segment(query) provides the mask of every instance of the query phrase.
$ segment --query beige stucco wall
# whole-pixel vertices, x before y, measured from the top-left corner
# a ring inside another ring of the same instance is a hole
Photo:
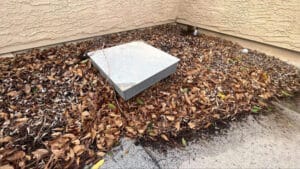
[[[178,0],[81,0],[67,1],[61,0],[0,0],[0,53],[15,51],[35,47],[85,38],[103,34],[127,30],[161,24],[175,21],[178,4]]]
[[[252,40],[263,43],[300,52],[300,0],[222,0],[181,0],[180,9],[178,13],[178,21],[184,23],[198,26],[202,28],[234,36]]]

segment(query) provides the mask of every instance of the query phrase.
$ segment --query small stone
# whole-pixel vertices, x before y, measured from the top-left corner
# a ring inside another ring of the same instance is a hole
[[[246,48],[245,48],[241,50],[241,53],[246,54],[248,54],[249,50]]]
[[[199,36],[200,34],[200,30],[196,29],[193,31],[193,35],[195,36]]]

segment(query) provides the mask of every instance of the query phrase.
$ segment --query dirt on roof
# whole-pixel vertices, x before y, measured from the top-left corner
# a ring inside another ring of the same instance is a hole
[[[268,111],[270,100],[285,97],[290,97],[295,93],[300,91],[300,74],[298,69],[278,59],[256,51],[241,52],[243,47],[232,42],[218,38],[204,35],[197,36],[182,33],[180,27],[174,24],[159,26],[102,36],[94,39],[76,43],[71,43],[42,50],[36,49],[20,54],[13,58],[0,58],[0,165],[13,166],[17,168],[81,168],[100,159],[114,146],[118,144],[120,137],[125,136],[133,138],[145,138],[153,140],[163,140],[167,142],[181,133],[209,128],[219,121],[229,121],[238,115]],[[176,73],[154,85],[129,101],[122,100],[108,83],[91,64],[90,60],[84,57],[85,52],[109,47],[136,40],[142,40],[181,59]]]

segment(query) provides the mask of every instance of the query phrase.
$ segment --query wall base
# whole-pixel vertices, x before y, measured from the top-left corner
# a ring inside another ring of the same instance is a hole
[[[218,37],[238,43],[242,46],[250,49],[259,51],[267,54],[268,55],[274,56],[282,60],[299,68],[300,68],[300,52],[298,52],[266,44],[250,40],[237,37],[231,35],[227,35],[222,33],[216,32],[210,30],[199,28],[200,32],[210,36],[214,36]],[[106,34],[115,33],[119,31],[113,31],[111,32],[105,32],[104,34],[90,37],[83,38],[75,40],[67,41],[50,45],[43,46],[39,45],[34,46],[42,49],[45,48],[60,45],[64,43],[74,43],[90,39]],[[26,49],[9,53],[0,54],[0,57],[13,57],[17,53],[24,52],[32,48],[32,45],[31,48]],[[164,21],[160,23],[155,25],[147,25],[146,27],[154,26],[163,24],[172,23],[175,21]],[[187,25],[193,25],[184,21],[177,21],[177,23]],[[130,29],[126,30],[123,31],[129,31]]]
[[[200,32],[207,35],[212,36],[219,37],[228,40],[238,43],[245,48],[246,48],[259,51],[260,52],[268,54],[266,55],[274,56],[282,60],[299,68],[300,68],[300,52],[298,52],[290,50],[283,48],[281,48],[274,46],[250,40],[232,36],[233,35],[228,35],[221,33],[205,29],[199,28]],[[176,22],[183,24],[196,26],[181,20]]]
[[[0,58],[8,58],[16,56],[12,53],[6,53],[4,54],[0,54]]]

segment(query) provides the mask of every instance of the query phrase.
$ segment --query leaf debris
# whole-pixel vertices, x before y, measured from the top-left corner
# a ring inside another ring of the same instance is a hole
[[[18,54],[15,58],[0,58],[0,152],[1,156],[0,164],[8,167],[13,166],[17,168],[52,168],[56,165],[60,168],[83,168],[98,161],[114,146],[118,144],[120,137],[124,135],[134,138],[143,137],[155,140],[159,137],[166,141],[184,131],[197,130],[208,128],[217,120],[233,119],[237,114],[258,113],[268,108],[268,100],[274,98],[289,97],[300,90],[300,77],[298,69],[280,60],[249,49],[247,53],[241,53],[242,47],[235,43],[218,38],[204,35],[196,36],[184,36],[180,34],[180,29],[175,25],[163,25],[154,27],[107,35],[91,40],[75,43],[71,43],[43,50],[33,49],[25,53]],[[115,96],[114,90],[92,65],[90,60],[82,57],[86,52],[109,47],[135,40],[143,40],[152,45],[181,59],[176,73],[167,78],[141,93],[138,98],[125,101]],[[182,145],[187,146],[186,140],[182,138]]]

